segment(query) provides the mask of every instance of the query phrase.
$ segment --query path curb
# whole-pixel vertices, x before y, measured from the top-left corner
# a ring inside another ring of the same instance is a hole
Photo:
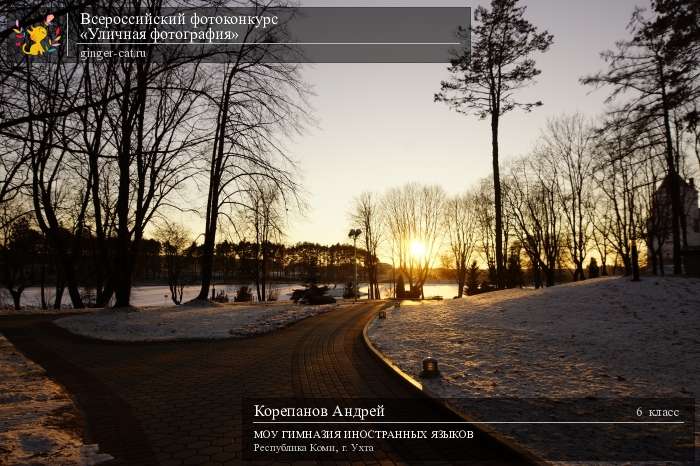
[[[369,327],[378,319],[378,310],[367,322],[363,328],[362,334],[365,346],[370,350],[371,354],[406,383],[414,388],[413,389],[430,398],[435,402],[467,422],[474,422],[474,420],[465,415],[451,404],[432,394],[430,390],[418,381],[404,371],[372,343],[369,337],[368,332]],[[473,429],[492,438],[498,443],[522,456],[535,465],[542,466],[550,465],[550,463],[539,457],[515,441],[506,438],[501,434],[493,429],[487,427],[472,425]]]

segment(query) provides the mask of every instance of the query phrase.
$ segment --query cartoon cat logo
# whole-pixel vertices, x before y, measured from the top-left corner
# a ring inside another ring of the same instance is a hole
[[[52,24],[55,15],[48,15],[43,23],[33,25],[26,29],[22,28],[18,20],[16,22],[16,28],[14,29],[16,40],[16,45],[24,55],[31,56],[39,56],[45,53],[55,52],[60,44],[61,34],[61,28],[55,23]]]

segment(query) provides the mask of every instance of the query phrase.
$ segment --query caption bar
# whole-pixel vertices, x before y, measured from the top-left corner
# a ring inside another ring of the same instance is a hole
[[[525,450],[540,458],[551,461],[634,461],[688,462],[694,459],[694,433],[695,413],[694,400],[689,398],[667,399],[521,399],[488,398],[484,399],[451,399],[439,404],[427,399],[303,399],[244,399],[243,404],[243,452],[245,460],[299,460],[360,461],[377,460],[392,452],[401,452],[401,458],[419,461],[448,461],[501,459]],[[467,416],[457,416],[444,405],[448,405]]]
[[[469,39],[460,39],[457,34],[458,27],[469,28],[471,8],[437,7],[426,8],[414,7],[341,7],[255,8],[236,8],[164,8],[158,12],[144,11],[82,11],[63,18],[68,24],[64,56],[70,60],[140,59],[146,57],[160,61],[195,58],[207,62],[229,62],[233,61],[354,63],[358,62],[419,63],[444,63],[449,61],[452,51],[470,47]]]

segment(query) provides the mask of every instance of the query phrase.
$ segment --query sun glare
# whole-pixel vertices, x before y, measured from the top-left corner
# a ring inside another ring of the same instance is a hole
[[[426,249],[425,244],[419,241],[415,240],[410,243],[410,252],[413,257],[417,259],[421,259],[425,257],[426,253]]]

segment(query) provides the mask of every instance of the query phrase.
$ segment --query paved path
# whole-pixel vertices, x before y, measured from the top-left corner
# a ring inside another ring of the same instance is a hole
[[[49,375],[64,385],[75,397],[86,418],[89,441],[99,443],[102,450],[118,458],[113,464],[140,465],[201,464],[241,464],[241,397],[411,398],[420,396],[377,361],[362,342],[362,329],[377,305],[361,304],[308,319],[271,334],[239,340],[145,344],[112,344],[71,337],[53,326],[36,319],[0,319],[0,330],[23,352],[46,368]],[[486,439],[468,443],[471,457],[497,458],[496,464],[524,464],[523,460],[496,443]],[[370,464],[410,464],[410,451],[384,445]],[[452,415],[430,403],[421,417],[438,420],[456,420]]]

